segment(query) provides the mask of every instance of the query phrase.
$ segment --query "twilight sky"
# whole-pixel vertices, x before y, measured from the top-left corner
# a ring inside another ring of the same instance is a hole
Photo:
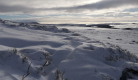
[[[92,23],[111,22],[138,22],[138,0],[0,0],[0,18],[4,19],[8,19],[18,21],[37,21],[37,22],[49,24],[54,23],[84,23],[88,24]]]

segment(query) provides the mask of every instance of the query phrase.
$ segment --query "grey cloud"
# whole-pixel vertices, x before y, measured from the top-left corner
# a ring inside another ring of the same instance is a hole
[[[50,8],[34,8],[28,7],[17,5],[10,6],[2,4],[0,4],[0,12],[3,13],[14,12],[29,13],[37,12],[42,11],[47,11],[51,10],[58,11],[75,12],[79,12],[87,10],[92,10],[90,11],[97,10],[112,8],[115,8],[123,6],[131,5],[138,6],[138,0],[103,0],[101,1],[100,1],[96,3],[87,4],[78,6],[68,7],[64,7]]]
[[[14,12],[18,12],[27,13],[31,11],[34,11],[35,9],[23,6],[17,5],[11,6],[0,4],[0,12],[3,13]]]
[[[104,9],[115,8],[123,6],[138,6],[138,0],[105,0],[95,3],[89,4],[78,6],[73,7],[59,8],[55,8],[56,11],[56,9],[59,10],[66,10],[68,12],[73,12],[71,11],[75,12],[73,11],[77,12],[76,11],[91,10],[99,10]]]

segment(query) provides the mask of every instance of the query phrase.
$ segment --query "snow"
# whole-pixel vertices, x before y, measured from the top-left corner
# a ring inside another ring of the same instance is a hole
[[[137,50],[138,46],[138,31],[136,30],[130,30],[114,29],[109,29],[101,28],[103,29],[99,28],[85,27],[71,27],[67,26],[66,28],[81,35],[91,39],[91,40],[103,42],[105,44],[110,43],[116,45],[118,45],[124,49],[126,49],[131,52],[137,55],[138,49]],[[123,25],[124,26],[120,28],[124,28],[126,25],[127,24]],[[138,25],[136,24],[135,23],[135,28],[137,26],[138,29]],[[58,28],[64,28],[62,27],[58,26],[60,27]],[[119,25],[115,26],[115,27],[119,27],[117,26]],[[134,25],[134,24],[131,25],[133,25],[132,28]],[[128,25],[130,25],[129,23]]]
[[[88,27],[68,26],[56,26],[36,24],[24,23],[17,23],[9,21],[1,20],[0,21],[0,76],[0,80],[21,80],[24,76],[24,80],[55,80],[55,76],[56,70],[60,70],[62,74],[65,70],[64,79],[73,80],[119,80],[122,74],[122,71],[126,68],[132,68],[138,71],[138,62],[137,64],[138,59],[136,55],[138,55],[138,34],[137,30],[133,30],[111,29],[105,29]],[[130,26],[134,25],[136,29],[137,24],[124,24]],[[136,80],[137,78],[130,80]]]

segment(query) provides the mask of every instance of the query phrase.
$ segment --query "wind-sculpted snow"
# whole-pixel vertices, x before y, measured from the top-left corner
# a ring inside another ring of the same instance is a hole
[[[0,80],[64,80],[68,78],[68,80],[119,80],[122,75],[122,73],[126,68],[130,68],[136,70],[138,70],[138,60],[137,56],[130,51],[125,49],[120,46],[121,44],[118,46],[117,42],[119,42],[123,44],[126,43],[126,45],[130,46],[131,45],[132,47],[128,47],[133,49],[132,45],[133,45],[137,47],[137,43],[138,41],[136,41],[137,37],[136,36],[137,32],[132,32],[136,34],[131,34],[130,31],[124,30],[123,32],[119,31],[118,30],[118,34],[125,35],[121,37],[116,37],[111,35],[112,32],[113,34],[113,30],[104,30],[102,31],[94,29],[85,29],[87,30],[80,29],[76,30],[68,29],[58,29],[57,27],[53,26],[43,25],[39,24],[35,24],[19,23],[1,20],[0,23]],[[127,40],[125,37],[131,35],[132,37],[135,36],[134,40],[129,39],[129,36]],[[99,36],[99,34],[105,34],[105,36]],[[129,41],[134,44],[128,44]],[[129,33],[130,34],[125,34],[125,33]],[[137,77],[133,78],[137,79]]]
[[[31,46],[40,45],[45,45],[53,47],[59,47],[65,44],[57,42],[47,41],[30,41],[21,39],[13,38],[0,38],[0,44],[6,46],[10,47],[14,47],[18,48]]]

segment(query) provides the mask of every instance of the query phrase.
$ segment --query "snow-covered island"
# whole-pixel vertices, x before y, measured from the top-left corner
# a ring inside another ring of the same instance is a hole
[[[76,25],[72,26],[66,25],[48,25],[32,23],[22,23],[5,20],[0,19],[0,80],[138,80],[138,51],[138,24],[110,24],[116,29],[107,28],[87,27],[82,25],[80,26]]]

